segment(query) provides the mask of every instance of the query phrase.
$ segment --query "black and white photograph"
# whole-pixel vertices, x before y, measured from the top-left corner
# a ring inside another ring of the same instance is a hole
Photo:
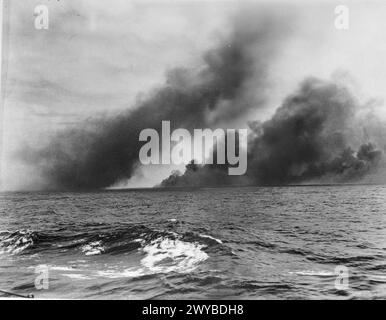
[[[2,0],[0,5],[1,27],[0,188],[0,300],[146,300],[139,312],[145,317],[210,314],[242,316],[246,309],[242,300],[386,300],[386,3],[382,1],[145,0]],[[186,309],[152,304],[148,300],[186,300]]]

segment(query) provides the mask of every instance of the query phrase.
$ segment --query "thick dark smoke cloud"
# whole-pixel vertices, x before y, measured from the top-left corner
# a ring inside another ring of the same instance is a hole
[[[160,132],[161,120],[170,120],[172,128],[181,127],[189,129],[212,127],[244,115],[253,107],[258,107],[264,103],[264,92],[266,88],[268,67],[283,34],[282,22],[271,15],[269,18],[260,16],[254,18],[248,17],[244,13],[240,17],[236,17],[233,22],[234,27],[229,38],[223,40],[218,47],[205,53],[203,57],[204,66],[199,70],[192,70],[185,68],[177,68],[168,72],[165,85],[151,93],[148,97],[126,112],[111,118],[95,120],[83,123],[77,127],[62,132],[52,139],[48,146],[40,150],[28,150],[23,152],[24,159],[31,165],[31,162],[39,168],[46,182],[45,188],[62,189],[95,189],[107,187],[130,178],[138,166],[138,153],[143,142],[138,141],[140,131],[145,128],[154,128]],[[258,93],[259,99],[255,100],[249,96],[252,84],[254,93]]]
[[[191,163],[184,174],[175,173],[162,182],[162,186],[184,186],[193,185],[197,186],[225,184],[251,184],[258,185],[281,184],[322,181],[337,182],[357,181],[377,168],[383,161],[383,151],[379,150],[376,145],[371,142],[368,134],[362,135],[361,131],[366,132],[366,124],[361,123],[356,116],[361,107],[349,90],[342,84],[311,78],[304,81],[295,93],[286,98],[270,120],[261,123],[257,122],[251,123],[251,130],[248,154],[248,169],[245,177],[229,177],[223,166],[198,166]]]

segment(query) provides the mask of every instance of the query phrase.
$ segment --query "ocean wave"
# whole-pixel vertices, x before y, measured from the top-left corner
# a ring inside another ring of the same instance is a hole
[[[161,237],[153,241],[142,249],[147,255],[141,260],[141,264],[146,268],[153,272],[159,273],[178,272],[191,272],[198,266],[200,262],[205,261],[210,256],[202,250],[205,246],[196,242],[187,242],[177,239],[170,239],[165,237]]]
[[[202,250],[207,246],[194,242],[188,242],[178,239],[163,236],[151,241],[139,250],[146,255],[140,261],[140,267],[134,267],[118,270],[120,269],[110,269],[101,271],[97,271],[96,275],[100,277],[113,278],[133,278],[156,274],[173,272],[180,273],[189,273],[196,269],[199,265],[202,262],[209,258],[209,255]]]
[[[113,278],[134,278],[147,275],[148,273],[142,268],[126,268],[128,269],[120,270],[111,270],[97,271],[97,276],[102,277],[115,279]]]
[[[6,231],[0,232],[0,254],[17,254],[22,252],[34,244],[34,232],[27,229],[21,229],[23,230],[18,230],[14,232]]]
[[[190,242],[180,239],[184,236],[174,233],[170,233],[152,240],[145,243],[144,239],[138,238],[131,240],[142,245],[138,248],[138,252],[143,255],[137,266],[126,268],[122,268],[118,266],[112,266],[104,270],[87,270],[83,268],[62,266],[50,266],[50,270],[62,272],[67,272],[61,275],[77,280],[84,280],[101,277],[114,279],[117,278],[134,278],[163,273],[169,273],[173,272],[180,273],[189,273],[196,269],[201,263],[210,257],[204,250],[207,246],[198,242]],[[82,252],[88,255],[96,255],[105,253],[105,249],[104,244],[100,241],[95,241],[82,246]],[[87,274],[82,273],[87,271]]]
[[[58,251],[62,253],[72,250],[79,250],[83,252],[87,255],[95,255],[107,252],[111,254],[125,252],[134,250],[141,246],[141,242],[150,240],[157,237],[161,234],[143,226],[130,226],[126,228],[116,229],[95,230],[84,232],[65,230],[60,229],[47,231],[31,231],[27,229],[23,229],[12,231],[0,231],[0,253],[18,254],[28,249],[34,250],[30,252],[37,253],[43,251]]]
[[[104,252],[105,250],[105,249],[102,244],[102,241],[94,241],[82,246],[81,249],[84,254],[85,252],[85,255],[98,255]]]
[[[220,244],[223,244],[223,242],[219,239],[213,237],[209,235],[201,234],[198,235],[202,238],[208,238],[213,240]]]
[[[303,276],[319,276],[324,277],[335,276],[335,274],[333,271],[323,270],[303,270],[299,271],[289,272],[289,274],[293,274]]]
[[[51,266],[50,264],[49,268],[50,270],[61,271],[69,271],[71,272],[76,270],[77,272],[77,269],[72,268],[74,267],[62,266]]]
[[[64,276],[72,279],[79,280],[87,280],[92,279],[92,278],[83,274],[61,274]]]
[[[221,240],[205,233],[185,232],[177,232],[173,230],[157,230],[141,225],[132,225],[116,228],[97,229],[90,232],[80,232],[65,230],[36,231],[24,230],[18,230],[14,232],[6,231],[0,232],[0,253],[18,254],[22,252],[30,254],[35,254],[47,251],[61,255],[71,252],[80,252],[89,259],[99,255],[116,255],[136,253],[145,255],[138,263],[138,267],[118,271],[114,270],[101,271],[100,275],[111,277],[118,276],[131,277],[146,274],[176,272],[189,272],[193,270],[203,261],[208,259],[210,252],[215,252],[226,249]]]

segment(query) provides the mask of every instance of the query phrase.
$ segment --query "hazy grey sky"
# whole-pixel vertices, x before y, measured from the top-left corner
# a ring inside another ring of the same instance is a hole
[[[213,46],[228,30],[227,18],[241,6],[232,1],[220,2],[190,1],[137,1],[119,0],[109,1],[87,0],[24,0],[20,1],[9,1],[9,49],[7,58],[7,74],[3,126],[3,188],[17,188],[29,173],[28,169],[13,160],[12,153],[23,144],[44,143],[45,139],[62,128],[101,113],[112,113],[131,107],[138,95],[162,84],[166,70],[178,66],[200,66],[203,51]],[[386,21],[386,4],[380,1],[369,3],[363,1],[350,4],[350,29],[346,31],[336,30],[334,26],[334,7],[341,3],[331,1],[319,6],[316,1],[311,5],[298,3],[296,10],[298,17],[288,40],[283,46],[276,62],[270,68],[271,87],[270,98],[267,108],[255,117],[263,119],[270,115],[281,100],[286,95],[306,76],[330,77],[337,70],[345,70],[351,74],[357,86],[359,97],[383,99],[386,80],[385,58],[386,54]],[[36,30],[34,26],[34,8],[39,4],[47,5],[49,12],[49,30]],[[154,170],[135,177],[129,186],[151,186],[168,172],[154,174]],[[282,11],[285,20],[285,10],[279,1],[275,1],[276,11]],[[385,114],[381,105],[377,112]],[[253,10],[260,8],[256,4]]]

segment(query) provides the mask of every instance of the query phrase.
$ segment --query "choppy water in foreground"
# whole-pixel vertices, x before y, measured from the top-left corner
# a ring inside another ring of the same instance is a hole
[[[87,193],[0,193],[0,289],[26,294],[33,293],[37,298],[138,299],[148,298],[167,299],[267,299],[311,299],[386,298],[386,186],[309,186],[301,187],[228,188],[221,189],[114,191]],[[34,286],[35,268],[42,265],[49,266],[49,289],[37,291]],[[350,273],[348,290],[336,290],[334,269],[338,265],[348,266]]]

